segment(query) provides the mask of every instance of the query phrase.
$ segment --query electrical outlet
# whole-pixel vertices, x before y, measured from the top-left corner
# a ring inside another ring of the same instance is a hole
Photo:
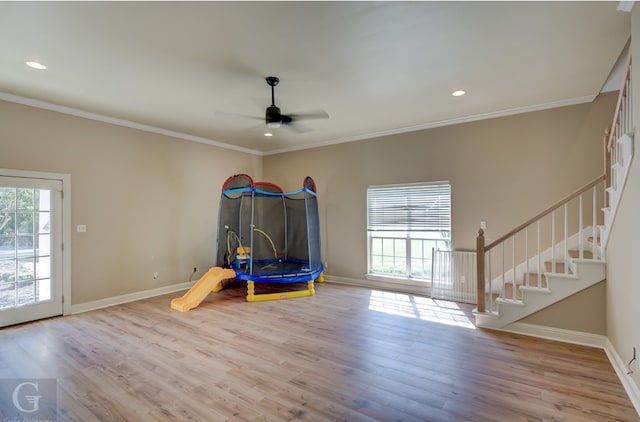
[[[189,282],[192,282],[197,272],[197,266],[195,266],[193,267],[193,271],[189,276]]]
[[[158,272],[154,272],[153,275],[153,279],[158,279],[159,275]]]
[[[636,352],[636,347],[634,346],[633,348],[632,357],[628,364],[627,365],[627,375],[630,375],[634,373],[634,368],[638,367],[638,364]]]

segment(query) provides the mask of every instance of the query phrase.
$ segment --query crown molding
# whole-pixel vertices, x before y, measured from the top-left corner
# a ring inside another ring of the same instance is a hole
[[[573,98],[540,104],[532,105],[467,116],[400,128],[331,140],[311,145],[292,147],[272,150],[263,152],[265,156],[297,151],[334,145],[338,144],[406,133],[446,126],[483,120],[556,108],[592,102],[598,95],[590,95],[586,96]]]
[[[229,144],[205,138],[174,131],[153,126],[82,110],[74,108],[19,96],[3,92],[0,92],[0,100],[11,102],[56,112],[106,123],[175,138],[209,145],[245,153],[261,156],[263,153],[257,150],[250,149]]]
[[[97,121],[171,137],[218,147],[259,156],[266,156],[317,148],[345,143],[395,135],[440,127],[526,113],[591,102],[595,99],[597,95],[592,95],[527,106],[520,107],[461,117],[405,127],[335,139],[307,145],[283,148],[266,151],[261,151],[237,146],[205,138],[122,119],[85,111],[78,109],[19,96],[7,93],[0,92],[0,100],[11,102]]]

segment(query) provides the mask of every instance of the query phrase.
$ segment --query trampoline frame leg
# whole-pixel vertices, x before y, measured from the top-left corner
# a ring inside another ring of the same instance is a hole
[[[310,280],[308,283],[308,288],[305,290],[292,291],[288,292],[284,292],[261,294],[255,294],[255,287],[253,281],[247,281],[247,302],[253,302],[266,301],[287,299],[303,297],[314,296],[315,294],[314,281]]]

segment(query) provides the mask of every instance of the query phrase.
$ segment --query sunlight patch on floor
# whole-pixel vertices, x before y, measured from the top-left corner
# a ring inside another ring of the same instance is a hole
[[[400,316],[467,328],[476,329],[473,323],[462,310],[457,303],[419,296],[390,292],[373,290],[370,297],[369,310]]]

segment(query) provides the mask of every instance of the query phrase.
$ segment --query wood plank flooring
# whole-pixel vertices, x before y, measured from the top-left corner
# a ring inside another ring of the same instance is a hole
[[[368,421],[640,421],[603,350],[472,328],[470,306],[418,297],[326,283],[316,285],[316,297],[250,304],[243,299],[247,292],[241,284],[210,296],[197,309],[184,313],[170,310],[170,299],[182,294],[172,294],[67,317],[50,319],[0,330],[0,378],[55,378],[58,386],[57,403],[59,421]]]

